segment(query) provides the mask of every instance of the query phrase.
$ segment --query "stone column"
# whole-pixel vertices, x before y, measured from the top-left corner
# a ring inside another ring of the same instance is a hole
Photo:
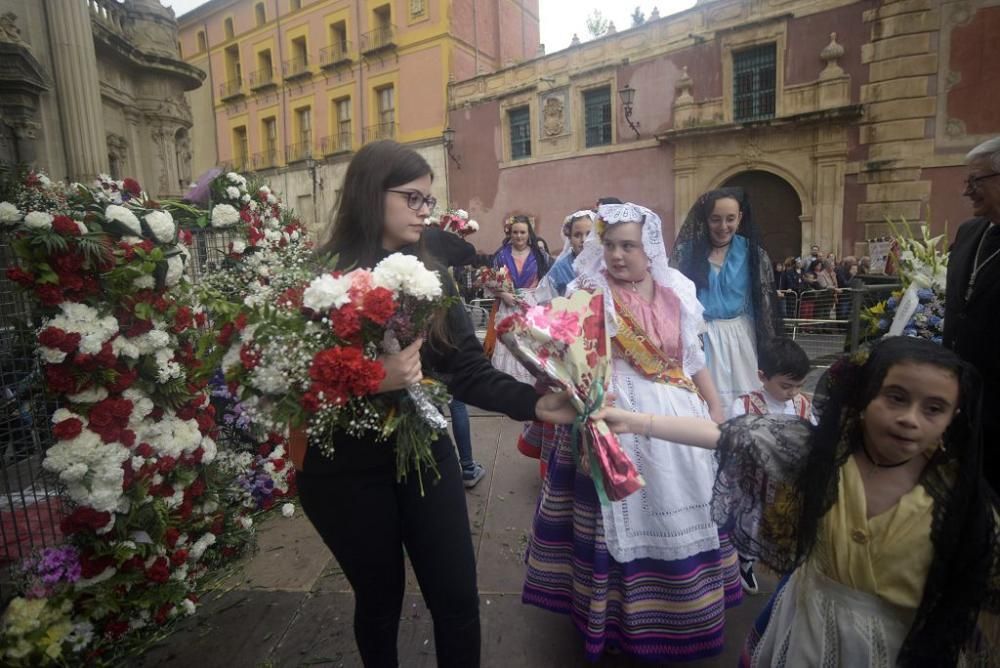
[[[46,10],[54,70],[67,164],[68,177],[71,181],[90,182],[100,173],[108,171],[108,159],[97,62],[88,6],[85,0],[46,0]]]

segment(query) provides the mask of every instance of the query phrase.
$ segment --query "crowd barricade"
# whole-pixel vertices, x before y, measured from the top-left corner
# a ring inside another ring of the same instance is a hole
[[[784,321],[785,335],[796,341],[805,351],[813,364],[823,364],[850,349],[849,338],[854,290],[850,288],[807,290],[798,293],[785,294],[780,301],[784,307]]]
[[[465,307],[475,330],[477,338],[482,342],[485,338],[488,327],[490,310],[474,303],[467,303]]]

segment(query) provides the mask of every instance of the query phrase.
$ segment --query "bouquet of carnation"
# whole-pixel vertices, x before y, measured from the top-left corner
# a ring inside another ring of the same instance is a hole
[[[354,436],[372,436],[380,441],[395,436],[398,479],[415,470],[419,478],[424,467],[436,470],[430,445],[448,425],[439,408],[448,402],[447,388],[438,381],[427,380],[400,392],[375,394],[386,375],[378,356],[396,353],[426,332],[433,317],[451,304],[451,298],[444,297],[440,278],[414,257],[398,253],[386,258],[374,268],[322,274],[303,288],[289,291],[275,303],[242,311],[221,333],[222,344],[231,346],[222,363],[229,382],[243,387],[244,403],[267,429],[305,428],[311,443],[327,456],[333,457],[334,432],[345,432]]]
[[[545,306],[531,306],[506,318],[497,325],[497,334],[501,341],[539,380],[559,390],[569,390],[571,400],[579,415],[573,429],[578,465],[592,477],[602,502],[621,500],[642,487],[645,483],[604,421],[591,419],[590,415],[604,405],[610,374],[610,341],[605,325],[604,295],[600,290],[594,293],[579,290],[569,298],[557,298]]]
[[[448,211],[439,219],[438,224],[442,230],[450,232],[464,238],[478,231],[480,226],[477,221],[470,219],[468,212],[462,209],[453,209]]]
[[[498,268],[486,267],[479,268],[475,277],[475,284],[482,288],[488,289],[494,292],[507,292],[513,294],[515,290],[512,279],[506,266]]]

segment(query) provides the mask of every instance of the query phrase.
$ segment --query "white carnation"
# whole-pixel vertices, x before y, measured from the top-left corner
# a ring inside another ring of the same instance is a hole
[[[110,204],[105,211],[105,217],[109,220],[113,220],[121,223],[133,234],[141,237],[142,233],[140,222],[133,212],[126,207],[114,204]]]
[[[232,242],[232,253],[241,254],[245,251],[247,246],[245,242],[241,240],[236,240]]]
[[[231,199],[239,199],[240,195],[239,189],[233,186],[226,187],[226,195]]]
[[[166,262],[167,269],[164,281],[165,286],[169,288],[178,284],[184,275],[185,261],[184,256],[179,254],[169,257]]]
[[[185,614],[188,616],[194,615],[196,612],[196,606],[190,599],[186,598],[181,601],[181,606]]]
[[[381,261],[372,271],[374,284],[385,288],[424,300],[429,300],[441,297],[442,293],[442,287],[440,279],[436,273],[429,270],[414,256],[401,253],[395,253]]]
[[[336,277],[330,274],[325,274],[312,281],[303,293],[303,305],[317,312],[322,312],[334,308],[338,308],[351,301],[348,293],[350,286],[350,280],[346,276]]]
[[[124,473],[121,463],[130,457],[129,451],[119,443],[104,444],[99,437],[87,429],[75,438],[58,442],[47,451],[43,466],[46,470],[58,474],[71,498],[78,504],[91,507],[99,511],[113,512],[117,509],[122,492]]]
[[[53,216],[47,213],[34,211],[27,214],[24,219],[24,225],[31,229],[42,230],[49,230],[52,226]]]
[[[89,403],[96,403],[105,399],[108,397],[108,391],[103,387],[92,387],[75,394],[71,394],[66,397],[71,403],[76,403],[80,404]]]
[[[81,235],[85,235],[89,233],[89,231],[84,222],[75,219],[76,226],[77,225]]]
[[[478,222],[474,220],[470,220],[467,224],[468,229],[469,229],[473,232],[479,231],[480,227],[478,223]]]
[[[244,530],[249,530],[253,525],[253,519],[245,515],[239,515],[238,521],[241,526]]]
[[[287,518],[291,518],[294,514],[295,508],[294,504],[290,503],[284,503],[281,508],[281,512],[283,516]]]
[[[155,286],[155,278],[151,275],[143,275],[133,280],[133,287],[140,290],[145,289],[153,289]]]
[[[213,207],[211,218],[211,223],[213,227],[220,228],[230,227],[236,225],[240,219],[238,211],[232,206],[228,204],[218,204]]]
[[[158,350],[155,354],[157,366],[157,379],[159,383],[164,384],[174,379],[183,378],[184,374],[181,365],[173,359],[173,350],[166,348]]]
[[[43,346],[39,346],[39,352],[44,361],[49,364],[57,364],[61,363],[65,360],[67,353],[57,349],[50,348]]]
[[[216,542],[216,537],[213,533],[209,532],[200,537],[192,546],[189,551],[189,559],[192,561],[196,561],[200,559],[207,548]]]
[[[240,202],[246,203],[250,202],[251,198],[249,194],[243,194],[240,198]]]
[[[150,229],[150,231],[155,240],[161,243],[168,243],[174,240],[176,232],[176,226],[170,213],[166,211],[156,210],[144,216],[144,218]]]
[[[0,202],[0,223],[9,224],[19,222],[22,217],[22,213],[18,210],[16,206],[9,202],[5,201]]]

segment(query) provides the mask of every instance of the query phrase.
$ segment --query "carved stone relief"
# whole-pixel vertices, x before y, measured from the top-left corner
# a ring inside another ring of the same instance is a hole
[[[567,89],[545,91],[539,95],[539,109],[540,137],[544,139],[554,138],[566,135],[571,131],[570,108]]]

